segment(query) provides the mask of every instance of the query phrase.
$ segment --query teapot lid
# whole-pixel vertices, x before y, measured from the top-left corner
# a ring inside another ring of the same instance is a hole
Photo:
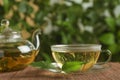
[[[0,39],[0,43],[16,42],[19,41],[22,39],[20,32],[13,31],[9,26],[9,21],[7,19],[3,19],[1,22],[1,28]]]

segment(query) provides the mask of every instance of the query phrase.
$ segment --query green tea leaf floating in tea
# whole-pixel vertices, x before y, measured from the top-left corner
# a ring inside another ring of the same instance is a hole
[[[72,62],[67,62],[62,66],[62,70],[66,72],[67,73],[74,72],[80,70],[82,66],[84,63],[85,62],[75,61],[70,61]]]

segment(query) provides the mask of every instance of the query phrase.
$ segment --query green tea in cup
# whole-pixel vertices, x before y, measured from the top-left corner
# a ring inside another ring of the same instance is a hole
[[[97,61],[101,52],[101,45],[97,44],[73,44],[69,45],[53,45],[51,46],[52,54],[53,57],[57,64],[59,68],[65,72],[69,72],[76,71],[85,72],[92,68],[94,64],[96,64]]]

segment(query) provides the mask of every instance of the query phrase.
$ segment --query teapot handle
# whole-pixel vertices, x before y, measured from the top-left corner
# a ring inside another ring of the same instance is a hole
[[[32,38],[32,42],[34,45],[36,50],[38,50],[40,47],[40,40],[41,30],[39,28],[37,29],[33,32]]]

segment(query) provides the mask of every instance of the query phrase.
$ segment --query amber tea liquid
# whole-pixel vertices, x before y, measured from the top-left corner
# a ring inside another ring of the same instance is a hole
[[[24,68],[34,60],[35,56],[38,51],[30,49],[30,47],[29,49],[23,41],[23,43],[19,42],[21,43],[17,42],[19,43],[7,43],[3,45],[1,43],[0,48],[0,72],[4,72],[9,71],[19,70]],[[19,47],[16,47],[17,46]]]

